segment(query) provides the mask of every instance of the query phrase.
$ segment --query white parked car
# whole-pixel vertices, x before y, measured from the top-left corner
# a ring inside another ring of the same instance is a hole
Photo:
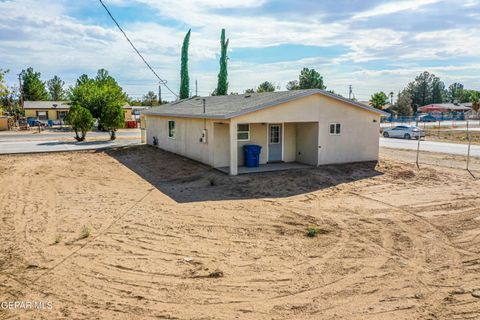
[[[414,138],[416,139],[420,138],[425,137],[425,132],[419,128],[415,126],[405,125],[401,125],[394,127],[390,128],[386,128],[383,133],[384,138],[397,138],[410,139]]]

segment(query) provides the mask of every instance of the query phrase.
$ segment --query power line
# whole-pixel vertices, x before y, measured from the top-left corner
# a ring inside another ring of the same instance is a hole
[[[167,81],[162,79],[150,65],[139,51],[132,42],[127,35],[113,16],[102,0],[99,0],[100,3],[106,11],[112,20],[116,25],[118,28],[122,33],[131,46],[143,61],[146,65],[158,79],[176,98],[180,97],[172,90],[171,90],[167,84]]]

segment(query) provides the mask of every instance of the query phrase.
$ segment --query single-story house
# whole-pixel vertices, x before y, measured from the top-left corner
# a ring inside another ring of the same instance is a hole
[[[425,113],[437,112],[441,113],[441,112],[445,113],[460,112],[467,112],[472,110],[471,105],[469,106],[465,105],[467,104],[447,103],[442,103],[440,104],[436,103],[438,104],[431,104],[424,106],[418,108],[418,111]]]
[[[145,134],[144,138],[147,143],[168,151],[202,162],[216,168],[227,167],[231,175],[238,175],[238,167],[243,165],[244,161],[243,145],[248,144],[261,145],[260,165],[278,162],[296,162],[313,166],[329,164],[369,161],[378,161],[380,117],[389,115],[384,112],[325,91],[316,89],[280,92],[258,93],[236,95],[201,97],[195,97],[151,108],[142,112],[143,117],[142,126]]]
[[[51,120],[55,122],[61,122],[67,114],[69,110],[70,106],[68,101],[25,101],[24,104],[25,116],[28,118],[37,118],[40,120]],[[128,103],[122,107],[124,108],[125,120],[132,120],[132,108]]]

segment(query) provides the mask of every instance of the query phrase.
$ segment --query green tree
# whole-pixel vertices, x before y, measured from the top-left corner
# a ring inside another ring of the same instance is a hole
[[[90,78],[86,75],[80,76],[74,87],[70,89],[69,98],[72,104],[81,106],[89,110],[93,117],[101,120],[102,110],[105,106],[118,104],[122,106],[126,103],[127,99],[126,95],[113,77],[111,77],[105,69],[99,69],[95,78]]]
[[[478,92],[477,91],[473,91],[470,98],[470,102],[472,103],[472,108],[475,112],[479,113],[478,112],[480,108],[480,99],[479,101],[480,96]]]
[[[189,30],[186,35],[183,42],[181,56],[181,72],[180,77],[181,75],[180,84],[180,99],[184,99],[189,97],[189,84],[188,59],[188,53],[190,38],[191,30]]]
[[[426,71],[416,77],[414,81],[408,84],[407,89],[410,93],[411,99],[412,99],[413,109],[416,113],[418,107],[419,107],[434,103],[439,103],[443,102],[444,98],[444,84],[438,77]]]
[[[125,119],[122,105],[117,103],[108,103],[102,108],[102,112],[100,120],[101,126],[105,129],[109,131],[111,140],[116,140],[116,132],[118,128],[122,128],[124,125]]]
[[[78,141],[84,141],[86,136],[87,131],[91,130],[94,126],[94,120],[91,114],[87,109],[82,107],[78,105],[72,105],[65,119],[65,123],[71,126],[75,133],[75,139]]]
[[[297,80],[292,80],[287,83],[286,88],[288,90],[298,90],[300,89],[299,84]]]
[[[35,72],[30,66],[27,70],[22,70],[21,74],[22,82],[22,86],[23,96],[25,100],[34,101],[48,100],[48,93],[45,86],[45,82],[41,82],[41,75],[39,72]]]
[[[158,99],[156,94],[152,91],[150,91],[145,95],[143,97],[143,101],[142,99],[141,105],[146,106],[154,106],[159,105]]]
[[[270,92],[274,92],[276,88],[275,87],[272,82],[266,81],[262,83],[257,87],[257,93]]]
[[[3,109],[7,114],[11,116],[15,116],[17,118],[21,116],[24,116],[24,111],[19,102],[19,94],[16,88],[12,88],[8,90],[8,94],[0,97],[0,109]]]
[[[404,89],[404,90],[398,93],[397,101],[396,102],[392,109],[399,115],[402,116],[411,116],[413,112],[412,105],[412,100],[410,91],[406,89]]]
[[[456,101],[461,102],[468,102],[468,100],[466,101],[461,101],[463,100],[464,92],[464,85],[460,83],[452,83],[448,88],[447,93],[447,97],[448,101],[452,103]]]
[[[220,70],[218,76],[218,82],[216,91],[216,95],[227,95],[228,89],[228,81],[227,60],[228,62],[227,52],[229,41],[229,39],[225,39],[225,29],[222,29],[220,42],[221,46],[220,65]]]
[[[382,91],[380,92],[374,93],[371,97],[370,102],[373,107],[377,109],[381,109],[384,105],[388,103],[388,98],[386,94]]]
[[[9,95],[9,91],[6,85],[5,74],[9,72],[8,68],[7,70],[0,69],[0,98],[5,96]]]
[[[250,94],[255,93],[255,89],[251,88],[249,89],[247,89],[243,92],[246,94]]]
[[[314,69],[303,68],[299,76],[299,89],[318,89],[325,90],[326,88],[323,81],[323,77]]]
[[[445,84],[438,77],[434,77],[432,81],[432,95],[431,100],[432,98],[432,103],[443,103],[445,100]]]
[[[65,99],[65,91],[63,88],[65,82],[61,80],[56,74],[53,78],[47,81],[47,84],[50,95],[51,100],[56,101],[60,101]]]

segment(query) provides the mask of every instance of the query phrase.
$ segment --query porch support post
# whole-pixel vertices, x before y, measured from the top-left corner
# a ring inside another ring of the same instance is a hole
[[[237,175],[238,173],[238,157],[237,153],[238,153],[237,132],[237,123],[232,120],[231,118],[229,126],[230,146],[230,175]]]

